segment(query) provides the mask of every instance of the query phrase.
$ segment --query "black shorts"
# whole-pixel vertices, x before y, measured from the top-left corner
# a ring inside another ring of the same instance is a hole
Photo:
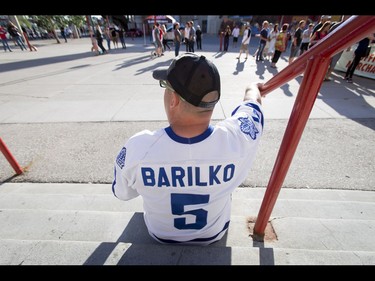
[[[238,37],[233,37],[233,42],[238,42]]]
[[[305,42],[307,43],[301,43],[300,50],[303,51],[307,51],[309,47],[309,42]]]

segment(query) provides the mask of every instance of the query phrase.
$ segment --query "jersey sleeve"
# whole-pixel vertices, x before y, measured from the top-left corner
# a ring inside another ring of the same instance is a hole
[[[144,130],[136,134],[129,138],[116,157],[114,165],[114,178],[112,184],[112,192],[118,199],[127,201],[136,197],[139,196],[136,187],[138,167],[142,161],[148,154],[150,149],[163,133],[163,129],[152,132],[148,130]]]
[[[243,101],[238,107],[234,109],[230,117],[218,123],[219,127],[224,127],[229,132],[231,132],[229,136],[234,136],[231,140],[232,145],[241,148],[241,153],[245,158],[249,159],[253,157],[263,133],[264,122],[262,105],[257,102],[249,101]],[[253,155],[250,158],[249,155]]]
[[[264,123],[262,105],[256,102],[244,101],[232,112],[231,116],[216,124],[216,130],[222,132],[220,139],[227,143],[230,143],[230,146],[233,150],[232,154],[236,152],[238,161],[237,166],[239,168],[237,171],[237,180],[235,184],[237,186],[245,180],[255,160],[256,155],[263,133]],[[222,146],[224,147],[225,142]]]
[[[135,180],[135,169],[132,168],[127,158],[127,154],[128,148],[127,143],[120,151],[116,157],[114,167],[114,178],[112,184],[112,191],[115,196],[119,199],[124,200],[129,200],[134,198],[139,195],[136,190],[132,187]]]
[[[245,101],[240,105],[233,111],[231,115],[232,119],[235,119],[240,126],[241,131],[246,135],[255,140],[257,134],[262,135],[264,124],[264,119],[262,106],[258,102],[252,101]]]

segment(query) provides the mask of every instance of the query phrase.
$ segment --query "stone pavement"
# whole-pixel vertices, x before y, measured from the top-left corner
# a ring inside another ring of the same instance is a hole
[[[232,222],[228,233],[222,241],[207,247],[177,246],[158,245],[148,236],[142,217],[142,202],[141,197],[125,203],[113,197],[110,186],[114,156],[126,138],[143,128],[156,128],[167,124],[163,108],[162,91],[151,77],[152,70],[161,65],[168,65],[175,53],[168,50],[162,58],[150,59],[152,47],[147,37],[127,41],[127,49],[111,50],[108,55],[95,56],[90,52],[91,44],[90,39],[82,38],[59,44],[52,40],[35,41],[38,52],[15,50],[11,53],[0,52],[0,135],[21,165],[28,168],[24,174],[17,176],[3,157],[0,157],[0,223],[0,265],[29,264],[99,264],[227,265],[336,264],[375,264],[375,240],[374,236],[375,202],[374,158],[375,94],[374,80],[355,76],[353,84],[344,83],[341,72],[333,72],[333,81],[323,83],[297,151],[272,214],[269,226],[275,236],[264,243],[253,241],[251,234],[254,218],[258,213],[279,146],[303,76],[297,77],[271,93],[264,100],[266,129],[255,165],[243,185],[237,189],[233,196]],[[270,68],[268,61],[257,64],[252,56],[246,61],[235,59],[239,49],[230,48],[228,53],[219,52],[218,37],[206,35],[203,40],[203,51],[197,51],[214,61],[222,76],[222,98],[214,113],[214,119],[219,120],[229,115],[238,101],[242,98],[244,89],[248,83],[268,80],[287,65],[287,52],[279,61],[277,70]],[[249,52],[254,53],[258,39],[252,38]]]

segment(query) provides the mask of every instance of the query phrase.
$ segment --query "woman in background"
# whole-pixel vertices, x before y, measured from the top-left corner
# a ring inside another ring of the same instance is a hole
[[[276,68],[276,64],[278,61],[283,51],[284,52],[286,50],[287,40],[287,33],[289,25],[288,23],[284,23],[281,30],[277,36],[276,38],[275,45],[275,52],[272,58],[271,68]]]

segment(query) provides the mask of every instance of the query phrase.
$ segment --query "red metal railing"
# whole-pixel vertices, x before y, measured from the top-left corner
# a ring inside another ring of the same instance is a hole
[[[370,34],[375,32],[375,16],[352,16],[335,29],[335,31],[325,37],[319,42],[272,78],[261,87],[261,93],[263,96],[275,89],[283,85],[303,72],[304,74],[301,85],[292,110],[290,117],[271,175],[257,218],[254,228],[253,239],[263,241],[266,227],[279,193],[295,152],[305,126],[324,78],[330,62],[330,58],[344,49],[354,44]]]
[[[13,156],[10,151],[6,145],[3,141],[1,137],[0,138],[0,150],[4,155],[12,167],[18,175],[23,173],[23,171],[21,167]]]

